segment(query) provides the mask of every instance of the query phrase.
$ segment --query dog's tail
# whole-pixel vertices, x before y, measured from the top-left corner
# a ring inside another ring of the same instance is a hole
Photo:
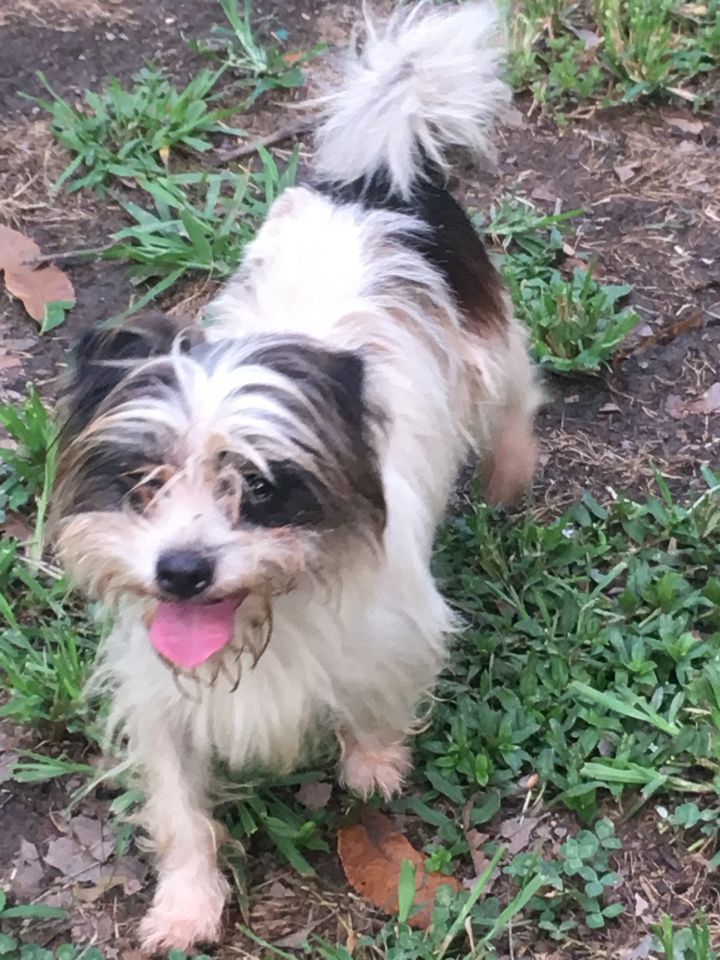
[[[446,169],[448,148],[461,145],[477,153],[489,150],[494,117],[509,99],[509,89],[502,79],[504,49],[498,11],[493,2],[472,2],[435,8],[426,2],[395,14],[382,29],[368,18],[364,43],[351,51],[340,90],[328,96],[326,114],[318,132],[316,165],[320,176],[343,184],[384,174],[394,192],[409,200],[414,183],[431,169]]]

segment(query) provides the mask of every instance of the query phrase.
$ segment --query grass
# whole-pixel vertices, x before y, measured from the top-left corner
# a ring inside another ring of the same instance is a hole
[[[594,278],[591,263],[575,267],[569,275],[564,266],[566,245],[565,236],[566,225],[582,211],[546,216],[539,214],[530,202],[519,198],[506,197],[491,210],[489,219],[477,216],[475,225],[503,250],[500,267],[511,294],[516,313],[529,329],[533,353],[540,364],[559,373],[581,372],[594,373],[610,363],[617,347],[640,322],[639,314],[621,305],[632,292],[632,286],[603,283]]]
[[[105,255],[111,259],[120,259],[130,262],[132,281],[137,284],[151,280],[152,284],[132,307],[138,309],[187,276],[200,273],[219,279],[230,276],[238,265],[245,245],[254,235],[268,208],[278,194],[296,178],[297,153],[282,172],[272,155],[262,148],[259,152],[260,169],[254,172],[190,173],[138,181],[147,199],[145,204],[122,200],[122,204],[133,223],[114,234],[115,246]]]
[[[689,505],[675,503],[659,477],[658,496],[641,503],[621,500],[605,508],[588,495],[572,511],[550,523],[538,523],[529,516],[506,520],[476,502],[449,523],[436,554],[437,571],[446,592],[470,626],[456,642],[450,671],[443,677],[428,728],[417,740],[415,788],[394,807],[419,824],[433,868],[467,874],[471,856],[460,812],[465,810],[471,827],[494,833],[493,824],[516,808],[516,783],[533,774],[546,801],[570,811],[583,824],[556,851],[545,842],[511,856],[489,838],[483,847],[488,860],[497,857],[503,890],[439,899],[431,932],[419,933],[400,918],[361,942],[358,956],[390,958],[468,958],[467,929],[472,929],[477,956],[493,957],[513,917],[559,944],[615,921],[622,908],[615,894],[613,810],[622,798],[626,813],[656,802],[664,823],[704,849],[716,842],[715,813],[720,803],[720,581],[717,574],[720,489],[718,478],[706,470],[708,490]],[[50,568],[29,563],[18,542],[3,543],[0,584],[9,625],[0,632],[0,674],[13,695],[1,711],[61,744],[69,735],[97,741],[94,716],[82,705],[81,686],[93,657],[99,625],[71,601]],[[331,808],[309,813],[294,798],[295,787],[318,773],[307,773],[228,798],[224,815],[234,839],[252,847],[272,845],[301,875],[312,875],[314,858],[325,850],[339,813]],[[15,437],[26,438],[14,452],[28,508],[47,482],[39,452],[52,434],[34,398],[17,418]],[[71,754],[28,755],[16,766],[16,778],[28,783],[85,771]],[[683,931],[661,926],[657,937],[667,955],[708,960],[701,921]],[[308,955],[343,958],[342,948],[314,939]]]
[[[563,117],[562,111],[582,103],[614,104],[631,102],[643,97],[681,99],[699,109],[711,105],[718,90],[718,63],[720,59],[720,2],[713,0],[706,4],[687,4],[674,0],[588,0],[584,3],[571,3],[560,0],[518,0],[511,8],[512,53],[509,76],[516,90],[529,89],[539,104]]]
[[[475,498],[447,524],[434,558],[445,592],[469,624],[457,640],[426,728],[416,740],[416,774],[409,792],[394,805],[421,841],[431,869],[474,878],[468,830],[485,831],[481,850],[489,866],[464,894],[440,893],[428,932],[410,926],[416,879],[410,870],[401,874],[399,915],[349,949],[310,934],[302,954],[326,960],[474,960],[507,955],[508,944],[546,941],[564,955],[623,920],[616,868],[623,822],[641,811],[683,846],[717,870],[720,805],[720,487],[717,475],[705,468],[706,492],[686,504],[673,499],[660,476],[655,497],[600,504],[588,494],[567,514],[549,522],[494,513]],[[192,169],[192,153],[206,153],[229,115],[220,96],[241,89],[246,105],[269,90],[300,85],[302,58],[259,39],[247,0],[220,0],[226,22],[203,51],[219,61],[217,69],[202,71],[182,90],[157,71],[144,70],[127,90],[115,82],[78,108],[49,91],[53,129],[73,157],[60,182],[113,193],[128,217],[108,256],[128,261],[139,293],[134,310],[192,276],[229,276],[272,200],[295,177],[296,156],[285,171],[263,150],[248,170],[203,173]],[[0,548],[0,683],[7,692],[0,715],[33,728],[45,739],[43,750],[24,754],[14,768],[14,780],[30,785],[65,776],[93,778],[96,770],[83,762],[84,747],[99,743],[97,716],[83,701],[82,690],[103,626],[96,613],[69,597],[65,583],[40,552],[54,469],[54,427],[39,397],[31,391],[24,405],[0,407],[0,423],[11,437],[0,463],[0,519],[25,518],[27,538],[5,537]],[[719,4],[675,6],[667,0],[590,0],[587,4],[526,0],[517,17],[513,80],[549,109],[658,96],[680,96],[701,108],[720,46]],[[539,362],[554,372],[594,373],[611,362],[617,345],[639,320],[624,304],[632,289],[600,281],[582,252],[568,265],[566,234],[579,211],[544,217],[525,200],[506,197],[479,226],[500,250],[500,265]],[[229,790],[219,808],[233,840],[255,852],[269,850],[305,877],[329,854],[340,814],[336,805],[310,812],[297,801],[297,787],[322,775],[323,769]],[[656,960],[716,960],[708,922],[700,915],[680,928],[666,917],[656,926],[650,956]],[[100,950],[65,945],[54,950],[24,942],[16,930],[25,906],[8,906],[0,902],[0,955],[15,960],[101,960]],[[561,844],[540,836],[513,853],[497,841],[502,820],[552,811],[570,831]],[[113,807],[119,819],[133,813],[139,797],[131,781],[119,781]],[[240,899],[247,896],[243,860],[229,853]],[[271,957],[295,957],[245,931]]]
[[[220,6],[227,19],[229,27],[216,27],[211,42],[204,45],[195,43],[195,49],[221,61],[219,68],[201,70],[181,90],[159,69],[145,67],[134,76],[128,89],[114,78],[100,94],[89,90],[80,108],[58,94],[42,74],[38,74],[51,99],[34,98],[50,114],[52,131],[59,142],[69,151],[72,159],[55,184],[56,189],[66,184],[72,192],[86,187],[102,193],[124,181],[142,180],[142,185],[165,177],[171,162],[187,165],[187,155],[208,153],[216,134],[243,136],[246,131],[228,126],[224,120],[240,112],[268,91],[300,87],[305,80],[301,67],[325,48],[322,44],[305,53],[283,53],[277,44],[265,45],[252,27],[252,0],[245,0],[241,11],[238,0],[220,0]],[[218,105],[221,97],[231,105]]]
[[[284,52],[278,43],[266,44],[261,41],[253,25],[252,0],[243,0],[242,9],[239,0],[218,0],[227,21],[227,26],[214,27],[210,41],[193,45],[201,52],[219,59],[238,80],[238,86],[250,88],[246,104],[251,105],[259,97],[268,91],[302,87],[305,78],[301,67],[312,60],[325,48],[324,44],[317,45],[307,52]],[[276,30],[274,36],[284,40],[288,37],[284,30]]]
[[[58,141],[70,152],[72,159],[55,184],[57,188],[67,183],[71,191],[86,188],[103,191],[119,180],[163,176],[172,153],[178,150],[205,152],[212,146],[211,135],[218,133],[243,133],[226,126],[223,119],[237,111],[237,107],[213,108],[214,91],[225,69],[200,71],[181,91],[158,70],[145,68],[136,74],[128,90],[117,80],[112,80],[102,93],[86,92],[84,108],[76,107],[55,92],[45,78],[40,76],[53,99],[36,101],[51,114],[51,128]]]

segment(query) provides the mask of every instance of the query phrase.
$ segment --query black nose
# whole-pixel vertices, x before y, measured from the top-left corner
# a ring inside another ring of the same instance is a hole
[[[189,599],[200,593],[210,585],[214,570],[214,562],[198,551],[190,550],[172,550],[162,553],[158,559],[156,567],[156,580],[161,590],[180,599]]]

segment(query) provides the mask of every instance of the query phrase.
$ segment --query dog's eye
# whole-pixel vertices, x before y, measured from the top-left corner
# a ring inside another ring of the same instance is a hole
[[[317,497],[311,487],[309,479],[298,467],[282,463],[270,464],[272,480],[260,473],[250,473],[244,475],[245,494],[241,506],[242,520],[255,525],[270,528],[318,523],[322,520],[322,511]]]
[[[139,471],[128,474],[129,479],[136,481],[126,495],[125,502],[132,511],[138,513],[143,513],[162,490],[167,480],[167,472],[156,468],[154,472],[148,475],[143,471]]]
[[[260,474],[246,474],[244,478],[245,486],[252,500],[256,504],[266,503],[272,498],[276,491],[276,489],[269,479]]]

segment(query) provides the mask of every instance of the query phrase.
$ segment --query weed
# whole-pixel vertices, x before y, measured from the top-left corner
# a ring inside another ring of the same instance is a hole
[[[531,0],[516,7],[511,16],[513,38],[510,62],[510,80],[516,89],[530,88],[536,101],[549,109],[560,111],[579,102],[598,100],[603,104],[631,101],[644,96],[678,96],[700,107],[710,102],[720,53],[720,5],[716,1],[706,5],[680,5],[674,0],[593,0],[583,5],[553,0]]]
[[[606,900],[619,880],[618,874],[613,871],[609,862],[610,854],[620,848],[621,844],[614,835],[613,823],[605,818],[598,821],[593,830],[581,830],[576,837],[567,840],[560,848],[557,860],[545,860],[532,853],[519,854],[505,870],[506,874],[525,881],[531,876],[540,875],[553,891],[553,895],[534,898],[529,905],[529,909],[538,913],[538,927],[548,933],[553,939],[562,941],[579,924],[573,915],[576,908],[581,912],[585,925],[592,929],[602,928],[607,920],[618,916],[623,910],[622,903],[616,902],[606,904]]]
[[[130,89],[125,89],[118,80],[112,80],[102,94],[89,91],[85,94],[86,108],[79,109],[56,93],[41,74],[42,81],[53,99],[36,101],[51,114],[51,127],[56,137],[75,157],[62,173],[55,186],[70,182],[72,191],[85,187],[103,191],[115,179],[161,176],[165,171],[165,164],[171,151],[180,148],[204,152],[211,147],[210,134],[222,132],[243,133],[225,126],[222,121],[237,108],[211,109],[212,93],[225,69],[201,71],[180,91],[158,70],[144,68],[135,75]]]
[[[656,941],[653,949],[662,952],[659,956],[659,960],[717,960],[718,956],[711,943],[709,926],[706,919],[701,916],[692,922],[689,927],[676,930],[670,917],[665,916],[655,930]]]
[[[505,249],[501,270],[508,285],[517,314],[529,328],[533,351],[541,364],[559,372],[581,371],[594,372],[609,361],[618,345],[639,323],[639,316],[632,310],[619,308],[618,304],[630,294],[632,286],[603,284],[594,279],[590,268],[576,267],[568,280],[560,271],[565,249],[563,230],[566,223],[578,215],[581,211],[571,211],[555,216],[540,216],[529,203],[515,198],[505,198],[491,213],[489,221],[476,217],[474,221]]]
[[[116,244],[105,256],[130,261],[133,282],[156,281],[133,307],[138,309],[168,289],[189,272],[202,272],[219,279],[229,276],[238,265],[244,246],[253,237],[269,206],[280,192],[295,179],[297,164],[297,152],[284,172],[280,171],[272,155],[261,148],[259,155],[263,167],[257,172],[241,174],[228,171],[220,173],[190,173],[139,182],[154,207],[150,210],[133,202],[124,201],[123,206],[136,223],[115,233]]]
[[[6,625],[0,630],[0,676],[4,687],[12,692],[11,698],[0,707],[0,714],[31,725],[66,725],[70,731],[86,732],[86,712],[82,704],[82,686],[94,646],[94,628],[85,619],[84,611],[67,603],[67,588],[53,569],[39,559],[43,524],[54,477],[56,431],[50,416],[36,392],[30,388],[27,400],[19,407],[7,405],[0,408],[0,422],[8,433],[11,445],[3,450],[2,477],[0,484],[0,509],[36,513],[34,547],[29,557],[13,537],[6,537],[0,544],[0,613]]]
[[[436,709],[431,726],[419,741],[419,773],[427,783],[422,802],[407,805],[437,829],[444,842],[462,847],[463,835],[451,817],[443,817],[442,804],[464,805],[482,788],[504,793],[524,774],[536,772],[562,801],[588,823],[597,815],[597,794],[602,788],[616,795],[629,786],[642,790],[644,799],[667,787],[715,794],[720,752],[720,627],[717,555],[712,533],[720,524],[717,478],[708,477],[714,488],[687,508],[674,503],[661,483],[662,496],[638,505],[622,499],[606,510],[587,495],[569,514],[549,524],[499,522],[481,505],[450,523],[437,555],[437,567],[446,591],[470,625],[453,653],[453,666],[438,691],[453,707]],[[471,827],[486,821],[486,809],[469,812]],[[705,776],[684,775],[698,766]]]
[[[717,847],[717,841],[720,834],[720,820],[717,803],[709,806],[701,806],[693,801],[680,803],[674,810],[670,811],[664,806],[656,806],[656,811],[660,817],[678,831],[698,835],[698,839],[689,845],[689,851],[694,852],[709,845]],[[720,866],[720,850],[709,859],[709,865],[713,870]]]
[[[596,371],[611,358],[618,345],[641,321],[633,310],[617,308],[618,303],[630,293],[632,286],[602,284],[596,281],[588,269],[575,268],[570,281],[555,270],[547,280],[537,276],[520,280],[511,263],[505,273],[517,313],[530,328],[533,348],[540,363],[560,372],[577,371]]]
[[[260,41],[252,25],[252,0],[243,0],[242,11],[239,0],[220,0],[220,5],[230,27],[215,27],[210,42],[193,44],[199,50],[219,57],[232,74],[239,77],[239,82],[251,88],[246,105],[251,105],[258,97],[269,90],[295,88],[302,86],[304,82],[303,66],[325,49],[325,45],[321,44],[302,54],[285,54],[277,44],[266,46]]]
[[[45,512],[54,476],[55,444],[56,430],[53,420],[35,389],[30,386],[26,400],[19,406],[8,404],[0,404],[0,426],[8,433],[9,443],[0,449],[0,520],[4,519],[7,511],[29,510],[37,499],[41,514]]]

